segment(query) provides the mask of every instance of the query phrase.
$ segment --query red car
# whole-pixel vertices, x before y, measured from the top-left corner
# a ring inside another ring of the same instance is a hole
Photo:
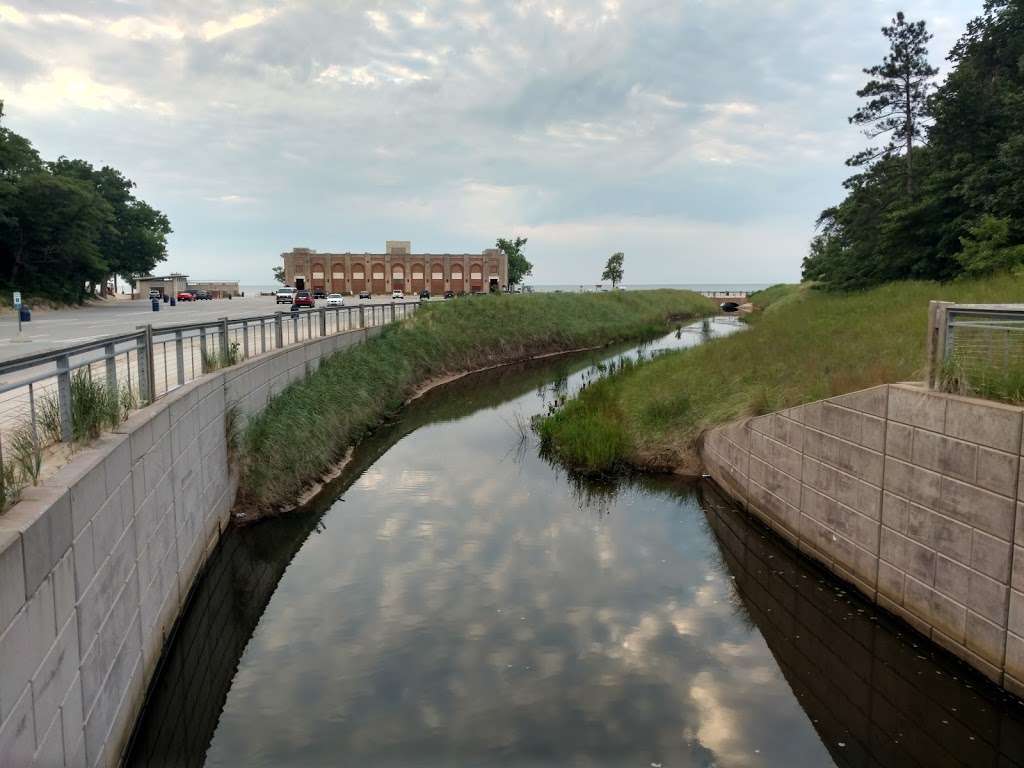
[[[177,301],[194,301],[194,295],[187,291],[183,291],[178,293],[176,297]]]
[[[316,306],[314,298],[308,290],[301,290],[296,292],[293,302],[294,306],[314,308]]]

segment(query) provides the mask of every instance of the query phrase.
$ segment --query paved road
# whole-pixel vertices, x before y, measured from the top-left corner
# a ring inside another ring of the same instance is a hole
[[[7,360],[101,337],[134,331],[137,326],[151,323],[155,326],[195,322],[226,317],[237,318],[270,314],[278,310],[288,310],[287,305],[277,305],[272,296],[253,296],[229,300],[223,299],[179,304],[173,308],[163,303],[159,312],[154,313],[148,300],[114,300],[83,308],[33,311],[31,322],[23,325],[23,342],[18,342],[18,323],[15,314],[0,315],[0,361]],[[363,303],[387,304],[391,302],[389,297],[380,296]],[[346,298],[346,302],[357,305],[359,300]]]

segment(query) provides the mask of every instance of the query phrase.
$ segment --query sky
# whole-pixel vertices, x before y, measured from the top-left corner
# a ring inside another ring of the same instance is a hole
[[[929,23],[932,63],[946,71],[945,55],[982,4],[976,0],[625,0],[0,0],[0,91],[7,127],[27,136],[47,160],[63,154],[118,168],[138,184],[137,195],[168,214],[174,229],[162,271],[183,271],[198,279],[236,279],[247,285],[270,284],[281,253],[297,246],[332,252],[382,252],[385,240],[411,240],[415,252],[480,252],[500,237],[525,236],[535,284],[593,284],[611,252],[625,252],[625,283],[768,283],[796,280],[819,211],[841,200],[846,158],[867,142],[847,121],[866,77],[860,69],[880,62],[887,49],[879,29],[898,9]]]

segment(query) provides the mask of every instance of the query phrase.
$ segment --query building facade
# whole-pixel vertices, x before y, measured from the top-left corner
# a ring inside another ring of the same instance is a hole
[[[374,294],[387,294],[396,289],[408,294],[417,294],[425,288],[433,295],[441,295],[448,290],[457,293],[483,293],[493,290],[506,290],[508,283],[507,256],[497,248],[488,249],[479,254],[413,254],[410,241],[387,241],[384,253],[323,253],[307,248],[297,248],[282,254],[286,285],[327,293],[355,294],[367,290]]]
[[[151,289],[155,289],[163,295],[174,296],[183,291],[187,290],[188,282],[188,276],[180,273],[172,273],[166,276],[144,276],[137,279],[132,295],[144,298],[148,296]]]
[[[241,296],[239,281],[189,281],[189,290],[203,290],[208,292],[215,298],[225,298],[229,296]]]

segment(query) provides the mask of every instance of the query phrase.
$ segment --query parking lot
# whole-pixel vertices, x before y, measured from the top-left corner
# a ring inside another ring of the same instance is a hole
[[[148,299],[113,299],[86,307],[54,310],[33,310],[31,322],[24,324],[20,341],[17,316],[13,313],[0,316],[0,361],[6,360],[92,340],[100,337],[129,332],[142,325],[173,325],[227,317],[233,319],[269,314],[289,309],[287,305],[277,305],[273,296],[249,296],[240,298],[178,303],[175,307],[161,303],[159,312],[153,312]],[[376,296],[368,301],[346,296],[346,305],[391,303],[390,296]],[[320,299],[316,305],[323,306],[324,302]]]

